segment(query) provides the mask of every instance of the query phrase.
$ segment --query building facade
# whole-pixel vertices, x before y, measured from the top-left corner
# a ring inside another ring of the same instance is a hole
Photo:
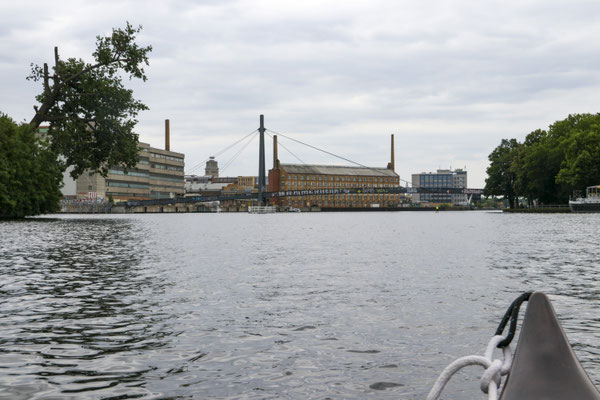
[[[438,169],[436,173],[421,173],[412,175],[412,186],[423,188],[459,188],[463,189],[467,188],[467,172],[461,169],[451,170]],[[452,204],[459,205],[466,203],[467,199],[465,194],[437,193],[422,193],[418,194],[413,194],[413,202],[418,203]]]
[[[218,178],[219,176],[219,171],[218,162],[216,161],[214,156],[211,156],[207,162],[206,161],[205,174],[207,176],[211,176],[214,178]]]
[[[99,198],[106,199],[112,198],[115,202],[131,200],[141,200],[171,198],[184,195],[184,154],[155,148],[146,143],[140,143],[139,161],[135,168],[127,169],[119,166],[109,168],[108,174],[105,178],[99,174],[91,172],[86,172],[77,179],[77,197],[89,199]]]
[[[394,136],[391,135],[391,159],[386,168],[379,168],[325,165],[287,164],[281,164],[278,158],[277,136],[273,136],[273,169],[269,170],[267,192],[290,192],[306,190],[318,190],[335,189],[336,193],[316,194],[305,194],[290,196],[278,197],[271,199],[271,203],[285,208],[289,207],[300,208],[310,207],[331,208],[361,208],[384,207],[397,207],[404,201],[404,196],[398,193],[393,194],[371,193],[362,192],[360,188],[400,188],[400,176],[395,172],[394,149]],[[353,189],[351,193],[343,193],[344,189]]]
[[[135,168],[125,168],[118,166],[109,168],[107,177],[87,170],[75,180],[70,176],[73,166],[68,167],[63,176],[63,186],[61,190],[65,199],[107,200],[111,198],[116,202],[130,200],[142,200],[171,198],[184,195],[184,154],[170,151],[170,139],[169,120],[165,120],[165,150],[152,147],[146,143],[139,142],[139,160]],[[48,138],[49,126],[40,126],[37,133],[43,139]]]
[[[389,168],[375,168],[344,166],[292,164],[279,164],[279,170],[270,170],[268,192],[289,191],[298,191],[310,189],[381,188],[399,187],[399,175]],[[306,207],[339,208],[397,207],[401,202],[402,198],[401,194],[388,194],[344,193],[338,194],[308,195],[284,197],[272,200],[274,203],[282,207],[288,207],[301,208]]]

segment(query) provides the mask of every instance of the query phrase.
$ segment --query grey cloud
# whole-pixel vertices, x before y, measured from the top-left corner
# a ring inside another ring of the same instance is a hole
[[[266,114],[268,127],[289,133],[360,162],[385,165],[390,132],[398,134],[399,154],[418,171],[401,171],[403,176],[425,169],[434,170],[439,163],[457,166],[452,160],[472,161],[481,187],[487,155],[503,137],[516,137],[565,117],[568,112],[585,112],[599,83],[600,53],[596,20],[600,4],[579,1],[566,6],[561,2],[444,2],[405,4],[389,1],[313,4],[272,2],[230,1],[193,2],[180,0],[175,2],[112,2],[100,7],[91,2],[77,3],[70,20],[63,4],[49,10],[38,2],[26,6],[0,6],[0,65],[9,73],[0,78],[0,83],[12,93],[0,93],[0,108],[16,116],[29,115],[37,88],[24,81],[31,61],[44,62],[56,44],[65,49],[91,49],[96,35],[108,32],[112,26],[122,26],[125,20],[145,26],[140,38],[143,44],[152,44],[151,65],[147,69],[149,81],[143,84],[125,82],[152,110],[139,116],[141,139],[160,145],[163,118],[170,118],[174,129],[173,144],[183,143],[189,161],[201,160],[258,127],[258,113]],[[249,147],[247,159],[230,168],[233,175],[254,172],[254,158]],[[308,160],[326,160],[303,149],[295,150]],[[46,32],[37,31],[59,21],[65,25]],[[34,9],[33,18],[24,18],[28,9]],[[67,54],[86,57],[91,54]]]

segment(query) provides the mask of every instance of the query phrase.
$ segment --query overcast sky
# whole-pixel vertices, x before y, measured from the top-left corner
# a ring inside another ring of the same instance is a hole
[[[31,120],[35,95],[41,91],[40,83],[25,81],[32,64],[52,63],[54,46],[58,46],[61,56],[91,60],[96,35],[109,34],[112,27],[124,27],[126,22],[144,26],[138,43],[153,46],[145,83],[124,82],[151,109],[140,114],[137,129],[141,140],[161,149],[164,145],[164,119],[171,120],[171,149],[186,154],[186,172],[259,127],[259,114],[265,114],[265,127],[367,166],[385,167],[390,157],[390,134],[396,134],[396,170],[405,181],[414,173],[446,168],[467,168],[470,188],[484,187],[487,157],[503,138],[523,139],[527,133],[574,113],[597,113],[600,90],[600,1],[585,1],[326,1],[214,1],[0,1],[0,110],[18,121]],[[280,162],[343,165],[347,163],[280,137],[279,142],[294,154],[279,148]],[[257,175],[258,143],[256,138],[221,175]],[[245,142],[216,158],[223,169]],[[272,167],[271,139],[267,137],[267,169]],[[203,174],[205,165],[192,171]]]

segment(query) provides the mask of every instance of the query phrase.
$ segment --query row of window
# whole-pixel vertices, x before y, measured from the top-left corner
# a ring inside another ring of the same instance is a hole
[[[171,198],[173,194],[180,194],[178,193],[165,192],[157,191],[151,191],[150,196],[151,198],[156,199],[160,199]]]
[[[385,183],[383,182],[392,183],[397,182],[398,178],[382,177],[368,177],[346,176],[338,176],[308,175],[288,175],[290,180],[296,180],[304,181],[302,180],[322,181],[363,182],[376,182]],[[282,181],[286,181],[286,176],[282,176]]]
[[[372,204],[379,204],[383,207],[388,206],[398,206],[398,203],[390,202],[381,203],[359,202],[337,201],[305,202],[306,201],[292,201],[287,203],[283,206],[300,207],[315,205],[322,207],[357,207],[364,208],[371,207]]]
[[[164,188],[173,189],[177,191],[181,191],[183,187],[179,186],[175,186],[163,184],[155,185],[157,184],[151,184],[150,187],[153,188]]]
[[[184,180],[180,177],[176,177],[169,175],[165,175],[152,173],[151,175],[150,173],[150,179],[158,180],[163,181],[175,182],[179,183],[183,185],[184,184]]]
[[[184,163],[184,159],[182,158],[171,156],[161,154],[151,153],[150,152],[150,156],[156,158],[165,159],[178,162]]]
[[[149,189],[149,185],[148,184],[140,183],[120,182],[116,181],[107,181],[106,184],[110,187],[119,187],[132,188],[145,189]]]
[[[287,189],[292,188],[290,189],[313,187],[333,188],[336,187],[395,187],[398,185],[388,184],[379,184],[365,183],[363,184],[340,182],[331,183],[327,182],[288,182],[284,184],[284,188]]]
[[[298,196],[293,199],[306,200],[338,200],[342,199],[355,201],[358,200],[372,201],[373,200],[399,200],[402,196],[398,194],[341,194],[337,195],[318,195]],[[284,202],[289,200],[285,199],[284,198]]]
[[[168,170],[177,171],[183,172],[183,167],[179,167],[161,164],[154,164],[154,163],[150,165],[152,168]]]
[[[423,182],[430,182],[437,181],[452,182],[452,178],[451,177],[431,176],[421,176],[420,180]]]
[[[106,194],[107,196],[110,195],[114,197],[116,196],[123,197],[143,197],[147,198],[148,196],[147,194],[143,193],[131,193],[115,192],[111,192],[107,191]]]
[[[108,171],[110,174],[123,175],[138,177],[149,177],[149,173],[144,171],[127,170],[127,171],[122,170],[118,169],[109,169],[109,171]]]
[[[452,195],[434,194],[420,194],[420,201],[441,202],[450,202],[453,197]]]
[[[169,175],[156,174],[143,171],[133,171],[131,170],[125,171],[117,169],[109,169],[109,173],[111,174],[127,176],[140,177],[154,179],[158,180],[165,181],[175,182],[183,184],[184,182],[182,177],[176,177]]]

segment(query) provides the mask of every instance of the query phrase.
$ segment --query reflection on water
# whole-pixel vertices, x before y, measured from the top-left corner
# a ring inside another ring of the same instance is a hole
[[[150,393],[144,387],[142,377],[154,367],[135,356],[164,346],[170,333],[164,323],[165,316],[152,312],[156,305],[156,297],[165,289],[160,277],[150,276],[143,266],[144,245],[135,241],[133,224],[125,220],[91,220],[41,221],[2,223],[2,256],[0,260],[2,283],[0,290],[0,367],[3,390],[0,395],[7,398],[31,398],[33,394],[40,392],[57,395],[85,398],[87,392],[123,385],[129,395],[144,395]]]
[[[600,292],[596,273],[596,230],[600,216],[554,215],[510,215],[477,212],[409,213],[360,213],[251,215],[241,214],[201,214],[71,217],[0,223],[0,399],[59,398],[121,399],[132,398],[267,399],[320,399],[333,398],[422,399],[443,367],[461,355],[480,354],[509,303],[524,290],[539,289],[549,294],[578,355],[594,381],[600,384],[600,317],[596,311]],[[459,374],[444,392],[455,400],[480,398],[477,369]]]

